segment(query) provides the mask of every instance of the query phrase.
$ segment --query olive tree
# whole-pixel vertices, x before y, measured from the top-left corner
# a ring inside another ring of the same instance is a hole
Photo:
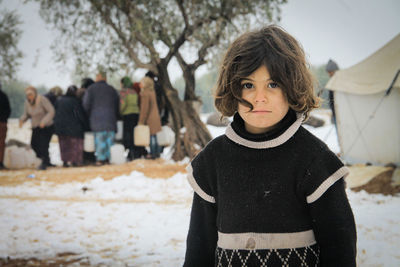
[[[21,23],[18,15],[13,11],[1,10],[0,13],[0,80],[10,79],[16,71],[19,64],[19,59],[22,58],[22,53],[17,47],[18,42],[20,38],[22,31],[18,28]],[[2,1],[0,0],[0,5]]]
[[[151,70],[158,76],[167,100],[167,104],[172,116],[172,125],[176,135],[173,159],[178,160],[186,156],[191,157],[212,138],[193,107],[193,102],[199,101],[195,91],[195,74],[199,67],[210,62],[216,63],[223,49],[241,32],[255,25],[261,26],[279,20],[280,6],[287,0],[209,0],[205,1],[195,0],[57,0],[33,0],[40,3],[41,13],[46,22],[54,26],[60,33],[53,47],[60,60],[74,59],[80,70],[85,71],[91,66],[102,65],[113,71],[122,70],[128,71],[138,68]],[[177,62],[182,71],[185,84],[184,99],[180,99],[176,90],[172,85],[168,68],[171,62]]]

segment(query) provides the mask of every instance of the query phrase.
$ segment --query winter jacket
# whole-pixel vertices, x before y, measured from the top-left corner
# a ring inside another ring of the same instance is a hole
[[[348,174],[348,170],[336,156],[325,144],[301,126],[303,116],[291,110],[273,131],[262,134],[250,134],[245,129],[243,119],[236,113],[233,121],[227,128],[225,134],[214,139],[194,158],[188,168],[188,180],[195,192],[192,207],[185,262],[184,266],[339,266],[356,267],[356,232],[354,218],[345,192],[344,177]]]
[[[116,132],[117,128],[116,124],[119,116],[119,96],[117,91],[113,87],[109,85],[104,81],[100,81],[91,85],[87,90],[84,95],[83,100],[83,106],[89,118],[90,126],[91,130],[96,132],[103,131],[112,131]]]
[[[140,109],[139,120],[138,124],[141,124],[148,125],[150,129],[150,134],[154,136],[157,132],[161,131],[161,123],[158,109],[156,100],[156,96],[154,90],[142,90],[140,94]]]
[[[83,138],[85,130],[88,130],[88,124],[85,112],[84,111],[78,98],[73,96],[61,96],[57,101],[57,108],[54,120],[55,133],[60,136],[68,136],[80,138]]]
[[[32,106],[26,99],[24,105],[24,114],[20,117],[20,121],[24,122],[31,117],[31,124],[32,128],[39,127],[42,122],[46,127],[53,125],[53,119],[55,115],[55,110],[53,106],[46,96],[38,95],[37,94],[35,102]]]
[[[7,122],[8,119],[11,113],[11,110],[9,100],[7,95],[1,90],[0,91],[0,122]]]
[[[43,95],[48,99],[55,109],[57,108],[56,105],[58,97],[53,93],[51,92],[49,92]]]
[[[128,89],[124,88],[120,93],[120,111],[121,115],[138,114],[139,112],[139,97],[135,90],[131,89]]]

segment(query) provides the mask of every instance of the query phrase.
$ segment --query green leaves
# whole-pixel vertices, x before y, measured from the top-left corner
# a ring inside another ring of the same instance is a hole
[[[19,63],[19,59],[22,58],[22,53],[17,47],[18,42],[21,36],[21,31],[19,28],[21,21],[19,17],[15,12],[11,11],[4,10],[0,12],[0,79],[2,80],[11,79],[16,71],[18,67]]]
[[[99,64],[108,65],[112,68],[121,65],[135,67],[157,69],[156,65],[162,62],[168,65],[171,59],[179,53],[192,62],[199,62],[196,68],[212,59],[210,55],[214,56],[222,53],[213,51],[227,46],[231,40],[241,32],[247,30],[253,20],[262,19],[264,24],[269,21],[276,21],[279,17],[279,6],[287,0],[255,0],[251,1],[233,0],[210,0],[206,1],[194,0],[155,0],[149,1],[142,0],[30,0],[40,2],[41,12],[47,22],[61,31],[57,41],[56,53],[65,55],[59,58],[77,57],[90,68]],[[121,58],[125,58],[124,62],[120,62]],[[197,54],[197,58],[192,56]]]

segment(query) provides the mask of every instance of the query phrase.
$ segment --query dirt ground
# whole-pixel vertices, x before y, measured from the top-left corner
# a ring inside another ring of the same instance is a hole
[[[366,184],[361,186],[352,188],[353,191],[358,192],[362,190],[364,190],[369,193],[373,194],[380,193],[384,195],[394,195],[400,193],[400,185],[393,185],[392,181],[392,177],[394,170],[395,169],[391,169],[391,170],[386,171],[376,176],[370,181]]]
[[[34,258],[24,259],[0,259],[0,266],[5,267],[34,267],[38,266],[43,267],[53,267],[68,266],[74,264],[80,266],[92,266],[86,258],[81,258],[76,255],[72,253],[65,253],[57,255],[55,258],[47,259],[42,260]]]
[[[93,166],[75,167],[64,168],[62,167],[51,167],[44,171],[41,171],[33,169],[9,170],[2,170],[0,173],[0,186],[9,186],[18,185],[27,181],[32,181],[38,184],[43,181],[57,183],[65,183],[73,181],[80,182],[84,182],[100,176],[105,180],[108,180],[121,175],[128,175],[134,170],[144,173],[145,176],[151,178],[168,178],[179,172],[185,173],[186,164],[166,163],[163,159],[151,160],[139,159],[124,164],[116,165]]]

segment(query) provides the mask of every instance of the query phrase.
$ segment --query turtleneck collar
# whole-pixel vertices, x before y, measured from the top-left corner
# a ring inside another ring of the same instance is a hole
[[[226,136],[230,139],[236,143],[252,148],[261,149],[274,147],[284,143],[297,131],[301,124],[304,118],[302,114],[294,112],[291,108],[289,110],[283,119],[277,124],[275,128],[265,133],[261,134],[253,134],[246,131],[243,120],[237,112],[234,116],[233,121],[227,128],[226,131]]]

